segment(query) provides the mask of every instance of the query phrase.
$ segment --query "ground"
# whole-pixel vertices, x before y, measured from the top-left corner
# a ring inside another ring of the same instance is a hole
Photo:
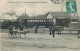
[[[1,40],[0,45],[1,43],[0,51],[80,51],[80,38],[77,38],[78,35],[76,34],[64,34],[60,35],[56,34],[55,35],[54,39],[51,34],[50,36],[48,33],[40,33],[36,34],[34,33],[30,33],[26,34],[26,38],[25,39],[23,34],[22,37],[23,38],[12,38],[12,39],[8,37],[8,30],[1,30],[0,35],[0,42]],[[6,32],[3,32],[4,31]]]

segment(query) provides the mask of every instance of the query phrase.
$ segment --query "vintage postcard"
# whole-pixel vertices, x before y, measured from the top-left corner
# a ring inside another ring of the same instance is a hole
[[[0,0],[0,51],[80,51],[80,0]]]

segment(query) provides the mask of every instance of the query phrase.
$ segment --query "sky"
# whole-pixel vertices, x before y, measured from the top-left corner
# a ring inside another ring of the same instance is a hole
[[[66,5],[65,0],[64,1],[62,4],[55,4],[50,0],[0,0],[0,18],[4,12],[5,13],[12,12],[12,11],[16,12],[16,13],[18,16],[22,14],[23,13],[25,13],[25,8],[26,10],[26,14],[28,14],[30,16],[35,16],[43,14],[50,12],[61,12],[62,9],[62,12],[66,11]],[[78,12],[77,12],[80,17],[80,0],[76,0],[77,6],[77,8]],[[23,3],[25,2],[35,2],[33,3]],[[14,2],[15,3],[10,3],[10,2]],[[38,2],[40,3],[35,3]],[[17,2],[17,3],[16,4],[16,2]],[[44,3],[43,4],[43,2],[44,2]]]

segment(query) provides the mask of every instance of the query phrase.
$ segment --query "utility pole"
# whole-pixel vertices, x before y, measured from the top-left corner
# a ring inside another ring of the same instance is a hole
[[[25,9],[25,18],[26,16],[26,7]]]

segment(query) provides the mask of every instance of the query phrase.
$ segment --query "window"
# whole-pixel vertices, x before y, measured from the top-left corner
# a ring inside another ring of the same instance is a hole
[[[39,21],[42,22],[42,20]]]
[[[42,21],[43,23],[43,20]]]
[[[33,20],[30,21],[33,22]]]
[[[39,22],[39,20],[35,20],[35,22]]]
[[[28,22],[31,22],[31,20],[28,20]]]
[[[34,20],[31,21],[34,22]]]
[[[43,20],[44,22],[46,21],[44,20]]]

